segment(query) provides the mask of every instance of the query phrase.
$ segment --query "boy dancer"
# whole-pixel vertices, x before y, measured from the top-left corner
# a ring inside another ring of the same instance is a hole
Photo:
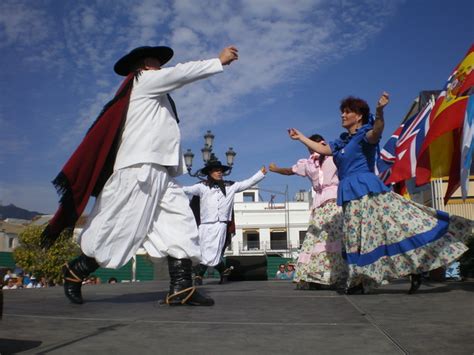
[[[264,165],[255,175],[249,179],[231,184],[227,183],[223,180],[223,173],[230,169],[217,160],[210,160],[201,171],[205,175],[207,175],[207,180],[191,186],[184,186],[183,189],[186,194],[200,197],[200,210],[199,243],[201,248],[202,260],[201,264],[196,268],[195,285],[200,285],[208,266],[214,267],[220,274],[221,278],[220,283],[223,283],[231,270],[227,269],[222,259],[227,232],[228,225],[231,220],[231,216],[235,193],[243,191],[254,185],[263,179],[267,171]]]

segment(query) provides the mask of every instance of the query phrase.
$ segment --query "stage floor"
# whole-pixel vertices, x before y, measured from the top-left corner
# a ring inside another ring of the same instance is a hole
[[[334,291],[297,291],[292,283],[285,281],[244,281],[218,285],[216,279],[206,280],[201,290],[215,299],[216,303],[214,307],[179,307],[159,306],[157,300],[165,296],[167,281],[156,281],[119,284],[87,285],[83,287],[83,295],[87,303],[80,305],[71,305],[63,295],[62,287],[39,289],[4,290],[4,313],[0,325],[0,353],[47,354],[293,354],[474,354],[474,281],[435,283],[425,283],[416,295],[407,295],[408,281],[400,281],[378,289],[368,295],[341,295]]]

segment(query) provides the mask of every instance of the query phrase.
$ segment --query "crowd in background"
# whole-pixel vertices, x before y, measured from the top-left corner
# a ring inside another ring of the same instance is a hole
[[[3,290],[17,289],[30,288],[36,288],[53,287],[57,285],[51,280],[49,280],[45,277],[37,277],[31,273],[25,272],[20,269],[15,269],[13,273],[12,269],[7,269],[5,275],[3,276],[2,287]],[[92,285],[101,284],[102,282],[100,278],[94,275],[91,275],[83,281],[83,285]],[[111,277],[107,282],[111,284],[117,283],[118,281],[115,277]]]
[[[13,273],[11,269],[8,269],[6,273],[3,278],[3,285],[2,289],[6,290],[7,289],[37,288],[47,287],[51,285],[45,277],[37,278],[33,275],[29,273],[25,273],[21,272],[17,273]]]
[[[280,264],[275,276],[276,279],[283,280],[293,280],[295,272],[295,265],[292,263],[288,263],[286,264]]]

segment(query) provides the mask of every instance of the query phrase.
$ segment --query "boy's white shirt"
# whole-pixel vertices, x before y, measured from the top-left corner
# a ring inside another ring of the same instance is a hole
[[[226,195],[223,194],[219,187],[216,186],[211,188],[202,183],[200,183],[190,186],[183,186],[184,192],[188,195],[200,197],[200,218],[202,223],[226,222],[231,220],[231,215],[235,194],[246,190],[255,185],[265,177],[265,176],[260,169],[258,172],[248,179],[242,181],[236,182],[232,185],[226,187]]]

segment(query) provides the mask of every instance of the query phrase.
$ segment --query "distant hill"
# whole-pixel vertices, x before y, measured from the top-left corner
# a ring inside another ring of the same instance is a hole
[[[18,207],[12,204],[5,206],[0,205],[0,219],[14,218],[30,220],[36,216],[44,214],[39,212],[26,210]]]

